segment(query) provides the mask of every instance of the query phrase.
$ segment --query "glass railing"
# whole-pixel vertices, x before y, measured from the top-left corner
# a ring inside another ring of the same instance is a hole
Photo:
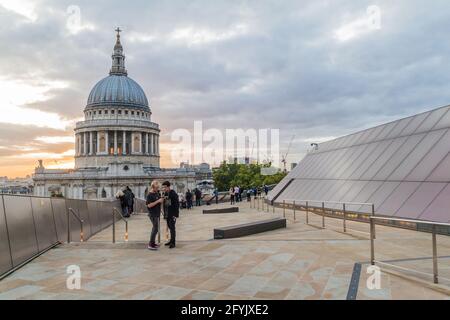
[[[0,194],[0,280],[13,271],[44,252],[64,242],[79,242],[86,241],[95,234],[108,227],[113,223],[113,208],[120,209],[119,201],[82,200],[59,198],[48,198],[31,196]]]

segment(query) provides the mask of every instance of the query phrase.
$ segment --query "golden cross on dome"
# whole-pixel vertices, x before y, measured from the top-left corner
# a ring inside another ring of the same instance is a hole
[[[120,36],[120,32],[122,32],[122,31],[119,27],[114,31],[116,31],[118,36]]]

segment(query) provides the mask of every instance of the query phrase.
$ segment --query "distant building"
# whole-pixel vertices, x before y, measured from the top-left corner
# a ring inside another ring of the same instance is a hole
[[[21,178],[9,179],[6,177],[0,177],[0,193],[7,194],[32,194],[33,192],[33,181],[30,176],[25,177],[27,178]]]
[[[197,182],[203,180],[212,180],[212,170],[209,164],[207,163],[203,163],[196,165],[191,165],[187,163],[182,162],[180,165],[180,168],[194,171],[195,173],[196,180]]]
[[[251,164],[255,164],[257,163],[257,159],[249,157],[229,157],[228,162],[228,163],[233,164],[244,164],[248,165]]]
[[[75,168],[71,170],[54,170],[46,169],[41,160],[33,175],[34,185],[34,194],[40,196],[52,196],[59,195],[70,198],[79,199],[93,199],[112,198],[120,190],[127,186],[131,188],[137,197],[144,197],[152,180],[168,180],[173,184],[176,191],[181,193],[196,186],[196,171],[184,168],[176,169],[161,169],[159,143],[160,128],[158,124],[152,122],[152,115],[146,95],[140,85],[129,77],[125,65],[125,58],[120,40],[120,30],[118,29],[117,38],[112,57],[112,65],[109,76],[99,81],[91,90],[84,113],[85,120],[77,123],[75,130]]]

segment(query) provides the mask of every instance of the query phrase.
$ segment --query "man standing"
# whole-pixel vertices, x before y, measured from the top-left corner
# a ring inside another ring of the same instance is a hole
[[[156,236],[159,231],[159,226],[161,209],[161,205],[164,201],[164,198],[161,197],[159,191],[159,182],[154,180],[151,184],[151,189],[147,196],[146,202],[149,214],[148,213],[149,217],[152,224],[152,228],[149,245],[148,244],[148,249],[154,251],[158,250],[159,246],[155,243]]]
[[[193,196],[192,192],[188,189],[185,196],[187,204],[187,209],[192,209],[192,200]]]
[[[196,188],[195,191],[196,202],[196,206],[201,206],[202,191],[201,193],[200,189]]]
[[[166,220],[167,218],[167,225],[170,232],[170,238],[169,242],[164,245],[169,246],[170,249],[175,248],[176,244],[176,229],[175,227],[177,218],[179,217],[179,202],[178,195],[175,191],[171,189],[171,185],[169,181],[166,181],[162,184],[164,193],[164,205],[166,209],[167,215]]]

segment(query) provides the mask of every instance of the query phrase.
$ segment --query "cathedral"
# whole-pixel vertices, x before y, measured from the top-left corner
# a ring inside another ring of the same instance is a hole
[[[75,129],[75,168],[70,170],[56,169],[46,169],[41,160],[33,175],[34,187],[34,195],[39,196],[60,196],[76,199],[108,199],[127,186],[131,188],[137,197],[143,198],[148,190],[151,180],[168,180],[173,184],[176,191],[183,193],[188,189],[194,189],[196,184],[195,171],[188,168],[170,169],[160,169],[159,137],[160,131],[158,123],[152,122],[152,114],[146,94],[140,85],[128,76],[125,66],[125,57],[120,39],[120,29],[117,29],[117,36],[112,57],[112,66],[108,76],[97,83],[90,92],[84,112],[84,121],[78,122]]]

